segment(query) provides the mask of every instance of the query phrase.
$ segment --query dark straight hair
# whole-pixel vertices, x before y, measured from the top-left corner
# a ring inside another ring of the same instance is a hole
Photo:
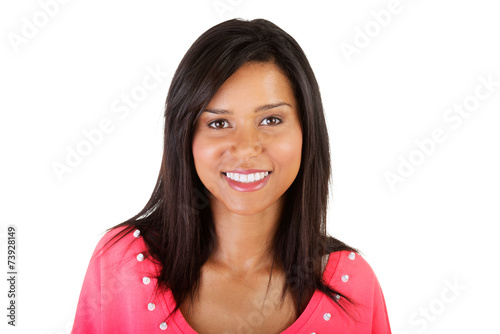
[[[296,41],[278,26],[264,19],[247,20],[232,19],[221,23],[209,29],[198,38],[183,57],[173,77],[166,101],[163,158],[157,182],[149,201],[138,214],[113,228],[128,227],[115,236],[117,240],[136,229],[140,230],[148,249],[148,255],[162,266],[158,276],[157,292],[170,289],[176,302],[176,311],[183,302],[197,294],[201,275],[201,269],[216,246],[216,236],[208,199],[211,195],[201,182],[196,172],[192,151],[193,132],[200,115],[224,82],[244,64],[250,62],[272,62],[287,76],[292,86],[298,105],[303,135],[302,159],[298,175],[285,194],[285,204],[273,243],[275,262],[281,265],[287,275],[281,301],[288,290],[295,298],[297,313],[301,314],[315,290],[323,292],[344,309],[345,303],[338,299],[339,295],[351,303],[349,296],[343,296],[330,287],[322,278],[322,257],[329,253],[342,250],[357,251],[338,240],[327,235],[326,228],[326,217],[330,171],[329,141],[318,84],[306,56]]]

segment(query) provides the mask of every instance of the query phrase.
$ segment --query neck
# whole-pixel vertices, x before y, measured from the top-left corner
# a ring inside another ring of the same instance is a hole
[[[274,256],[274,252],[272,248],[275,234],[278,226],[283,203],[279,200],[266,210],[253,215],[240,215],[230,211],[221,203],[215,200],[211,206],[217,241],[217,246],[210,259],[215,263],[231,269],[231,271],[242,273],[251,273],[263,271],[269,271],[272,265]]]

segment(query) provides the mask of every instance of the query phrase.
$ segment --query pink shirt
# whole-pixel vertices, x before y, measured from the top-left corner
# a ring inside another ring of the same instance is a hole
[[[114,245],[101,257],[98,253],[106,242],[122,229],[118,229],[105,234],[96,247],[86,274],[81,292],[72,333],[92,334],[97,333],[105,334],[172,333],[196,334],[179,311],[166,319],[171,310],[175,307],[175,302],[169,290],[162,296],[155,296],[154,292],[156,283],[155,275],[158,271],[158,266],[150,259],[146,257],[146,246],[140,235],[139,229],[129,234]],[[353,320],[323,293],[316,291],[304,311],[295,322],[281,334],[299,333],[312,334],[343,333],[347,334],[366,333],[391,333],[383,294],[374,272],[365,260],[358,254],[345,251],[330,254],[323,278],[337,291],[355,300],[359,305],[355,308],[358,322]],[[253,333],[252,325],[265,315],[256,310],[254,314],[242,320],[238,333]]]

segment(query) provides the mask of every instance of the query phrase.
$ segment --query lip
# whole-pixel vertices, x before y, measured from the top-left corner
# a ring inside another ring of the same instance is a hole
[[[246,174],[246,175],[254,173],[267,172],[271,172],[268,170],[250,169],[237,169],[233,170],[226,171],[223,173],[228,173],[232,172],[233,173]]]
[[[264,187],[267,183],[272,174],[271,171],[266,170],[250,169],[237,169],[229,171],[223,173],[224,178],[232,189],[241,192],[249,192],[256,191]],[[248,174],[264,172],[270,172],[265,178],[258,181],[253,182],[249,183],[244,183],[233,180],[227,177],[226,173],[231,173]]]

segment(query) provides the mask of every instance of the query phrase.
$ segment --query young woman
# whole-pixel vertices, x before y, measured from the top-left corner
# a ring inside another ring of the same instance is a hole
[[[173,78],[166,101],[164,151],[158,181],[149,202],[137,215],[111,229],[100,241],[93,255],[83,285],[72,333],[296,333],[391,333],[383,295],[373,271],[356,250],[326,234],[326,215],[330,168],[329,143],[318,85],[304,53],[293,38],[269,21],[259,19],[251,21],[229,20],[209,29],[191,47],[182,60]]]

